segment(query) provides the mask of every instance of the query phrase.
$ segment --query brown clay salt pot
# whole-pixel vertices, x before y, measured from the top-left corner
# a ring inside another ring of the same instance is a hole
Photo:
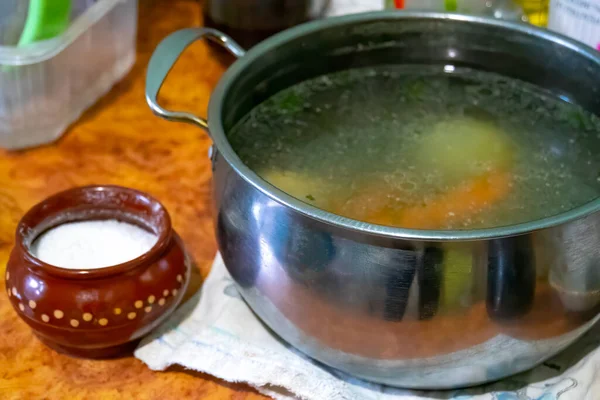
[[[76,188],[59,193],[36,205],[24,215],[17,227],[16,241],[8,262],[6,272],[6,287],[10,302],[18,314],[44,343],[57,350],[71,355],[92,358],[108,358],[118,356],[133,349],[139,339],[163,322],[181,301],[189,281],[191,263],[185,252],[182,241],[172,228],[170,217],[164,206],[147,194],[132,189],[115,186],[89,186]],[[63,223],[77,221],[115,219],[137,225],[157,235],[158,241],[149,251],[137,258],[122,264],[96,269],[66,269],[44,263],[29,252],[30,246],[40,234]]]

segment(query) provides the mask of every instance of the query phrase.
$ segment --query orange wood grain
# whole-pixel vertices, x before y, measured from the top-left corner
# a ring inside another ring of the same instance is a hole
[[[207,152],[211,141],[200,129],[181,124],[168,123],[152,115],[144,100],[144,79],[146,66],[151,53],[161,39],[176,29],[201,25],[201,2],[194,0],[140,0],[140,12],[137,61],[131,73],[75,123],[59,142],[45,147],[19,152],[0,152],[0,269],[2,273],[11,247],[16,223],[27,209],[47,196],[70,187],[88,184],[118,184],[146,191],[157,197],[170,211],[174,226],[181,235],[198,266],[188,296],[200,287],[201,278],[207,275],[216,250],[210,211],[210,186],[211,172]],[[41,344],[11,308],[3,289],[0,298],[0,399],[137,399],[249,399],[264,398],[243,385],[231,385],[201,374],[188,372],[176,368],[166,372],[154,372],[132,357],[106,361],[74,359],[57,353]],[[162,92],[161,101],[164,105],[190,110],[204,116],[210,94],[225,67],[212,56],[205,44],[199,43],[190,47],[174,69]]]

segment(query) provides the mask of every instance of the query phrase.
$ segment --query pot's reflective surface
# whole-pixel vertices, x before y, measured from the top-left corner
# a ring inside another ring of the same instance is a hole
[[[597,54],[566,39],[526,26],[472,17],[429,14],[379,13],[324,21],[295,28],[259,44],[229,69],[213,96],[209,111],[211,135],[217,149],[213,155],[216,230],[223,259],[249,305],[283,339],[319,361],[363,378],[392,385],[420,388],[446,388],[470,385],[497,379],[532,367],[570,344],[596,321],[600,302],[600,207],[598,201],[556,217],[517,226],[475,231],[413,231],[375,226],[345,219],[313,208],[271,187],[240,162],[227,141],[226,132],[251,108],[279,90],[307,78],[346,68],[391,63],[457,65],[492,71],[540,85],[578,103],[594,113],[600,114],[600,59]],[[165,47],[157,49],[147,76],[153,95],[158,89],[152,63],[177,58]],[[149,98],[154,111],[168,119],[189,120],[204,127],[205,121],[187,114],[168,113]],[[567,141],[546,143],[552,155],[568,157]],[[600,148],[600,138],[589,138],[588,148]]]
[[[597,247],[599,236],[597,216],[534,234],[486,241],[445,243],[360,237],[318,222],[292,211],[261,193],[233,173],[225,162],[217,161],[217,181],[225,182],[217,220],[218,241],[225,263],[250,306],[273,330],[294,346],[324,363],[369,380],[405,387],[444,388],[468,385],[497,379],[529,368],[564,348],[592,325],[600,299],[598,268],[600,257]]]

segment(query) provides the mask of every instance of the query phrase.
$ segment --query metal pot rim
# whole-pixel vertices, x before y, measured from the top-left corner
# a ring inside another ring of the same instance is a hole
[[[251,185],[273,200],[308,217],[327,224],[358,233],[398,239],[433,241],[474,241],[519,235],[560,225],[578,219],[583,218],[600,210],[600,197],[580,206],[563,213],[541,219],[518,224],[491,228],[467,230],[419,230],[385,226],[368,223],[344,217],[325,211],[293,197],[265,181],[241,161],[227,140],[221,118],[223,102],[230,88],[249,65],[281,44],[311,33],[327,28],[361,22],[415,19],[460,21],[510,29],[522,34],[534,36],[542,40],[551,41],[563,47],[568,48],[592,60],[600,66],[600,53],[585,45],[559,34],[523,23],[512,22],[485,17],[448,13],[415,12],[403,11],[381,11],[368,13],[348,15],[315,21],[292,28],[273,36],[254,47],[232,65],[225,73],[211,96],[208,111],[210,133],[218,151],[238,174]]]

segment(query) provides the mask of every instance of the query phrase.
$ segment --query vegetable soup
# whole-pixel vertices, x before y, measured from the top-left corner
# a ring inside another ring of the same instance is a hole
[[[600,140],[600,119],[581,108],[534,86],[490,73],[458,68],[450,70],[433,66],[385,66],[344,71],[303,82],[278,93],[252,110],[229,134],[231,144],[243,161],[268,182],[300,200],[341,216],[382,225],[419,229],[472,229],[512,225],[555,215],[594,200],[600,193],[600,155],[593,151]]]

